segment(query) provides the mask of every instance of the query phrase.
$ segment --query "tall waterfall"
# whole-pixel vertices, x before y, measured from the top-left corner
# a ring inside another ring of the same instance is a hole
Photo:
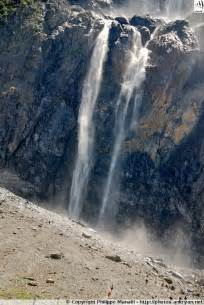
[[[187,8],[187,4],[189,7],[189,2],[186,0],[166,0],[166,12],[167,17],[175,19],[176,18],[184,18],[188,10]]]
[[[118,159],[120,154],[122,144],[125,139],[126,133],[125,131],[128,123],[130,129],[133,124],[133,121],[127,122],[127,117],[129,110],[130,105],[136,115],[136,111],[140,98],[140,89],[143,82],[145,78],[146,66],[148,61],[149,55],[148,49],[146,47],[142,47],[141,37],[139,32],[136,30],[134,30],[132,45],[131,49],[129,50],[126,69],[118,100],[117,100],[115,112],[115,139],[112,156],[111,162],[103,196],[101,208],[99,216],[99,225],[102,224],[107,215],[107,210],[110,203],[112,207],[112,202],[110,202],[110,194],[112,191],[112,187]],[[133,120],[137,119],[134,116]]]
[[[96,103],[100,90],[104,64],[108,50],[108,42],[109,30],[110,24],[106,21],[103,29],[98,36],[95,45],[91,59],[90,66],[89,70],[85,79],[83,88],[82,97],[79,113],[78,126],[79,124],[78,133],[78,150],[77,157],[73,174],[70,196],[69,211],[70,216],[75,219],[79,219],[82,208],[82,195],[84,199],[84,192],[86,191],[90,170],[93,151],[94,141],[94,132],[93,115]]]

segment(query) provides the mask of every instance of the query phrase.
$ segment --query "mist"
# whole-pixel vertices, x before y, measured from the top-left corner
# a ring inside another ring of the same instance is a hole
[[[148,15],[146,14],[156,17],[164,17],[168,19],[169,20],[182,19],[189,15],[193,10],[193,1],[191,0],[136,0],[129,0],[125,2],[125,4],[114,6],[113,10],[112,8],[112,13],[115,15],[121,15],[123,16],[130,17],[134,15]]]
[[[198,40],[198,44],[201,51],[204,51],[204,14],[202,13],[198,14],[193,14],[190,16],[189,17],[190,24],[192,28],[192,29],[196,35]]]
[[[161,241],[156,235],[152,233],[152,230],[148,229],[143,222],[141,222],[134,225],[130,228],[122,232],[116,242],[129,249],[137,252],[137,253],[147,257],[153,257],[156,259],[162,259],[166,264],[184,268],[188,268],[192,267],[193,263],[191,247],[191,239],[189,233],[179,224],[175,225],[172,229],[165,233]]]

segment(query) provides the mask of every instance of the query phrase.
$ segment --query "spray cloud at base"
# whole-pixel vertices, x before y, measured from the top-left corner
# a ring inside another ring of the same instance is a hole
[[[193,255],[191,247],[191,241],[190,232],[185,230],[182,225],[175,224],[174,228],[169,230],[166,235],[161,238],[154,232],[151,227],[145,225],[143,221],[139,221],[133,224],[128,228],[120,230],[116,233],[110,233],[110,227],[109,232],[105,231],[99,231],[103,236],[109,240],[127,249],[128,252],[132,250],[142,256],[149,258],[153,258],[166,264],[181,268],[191,268],[194,264],[193,259]]]

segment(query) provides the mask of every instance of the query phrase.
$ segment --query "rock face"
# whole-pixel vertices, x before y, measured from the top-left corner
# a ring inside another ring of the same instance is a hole
[[[112,22],[109,39],[109,52],[104,71],[103,82],[95,113],[96,139],[93,167],[84,204],[83,216],[92,221],[96,220],[101,202],[102,190],[109,166],[113,138],[112,131],[114,106],[117,100],[124,69],[124,54],[129,47],[132,27],[136,27],[140,31],[144,45],[150,40],[150,35],[154,32],[155,36],[148,45],[150,52],[149,66],[147,68],[137,128],[126,138],[120,158],[118,174],[120,186],[114,200],[117,204],[117,223],[124,225],[143,220],[164,241],[178,234],[178,229],[188,234],[196,262],[204,266],[204,205],[203,176],[204,152],[203,129],[204,74],[203,53],[199,51],[196,38],[186,21],[165,22],[156,18],[133,16],[129,19],[118,16],[117,18],[108,17]],[[107,8],[111,4],[107,1],[82,1],[50,0],[46,2],[38,2],[29,7],[21,8],[4,23],[0,24],[0,145],[1,183],[26,196],[34,196],[54,202],[60,200],[67,207],[77,143],[77,120],[83,83],[96,37],[103,27],[104,19],[88,9]],[[187,247],[184,240],[183,248]]]

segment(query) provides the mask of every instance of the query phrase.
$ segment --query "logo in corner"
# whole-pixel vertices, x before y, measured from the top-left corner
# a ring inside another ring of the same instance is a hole
[[[194,0],[194,12],[199,13],[204,13],[204,0]]]

